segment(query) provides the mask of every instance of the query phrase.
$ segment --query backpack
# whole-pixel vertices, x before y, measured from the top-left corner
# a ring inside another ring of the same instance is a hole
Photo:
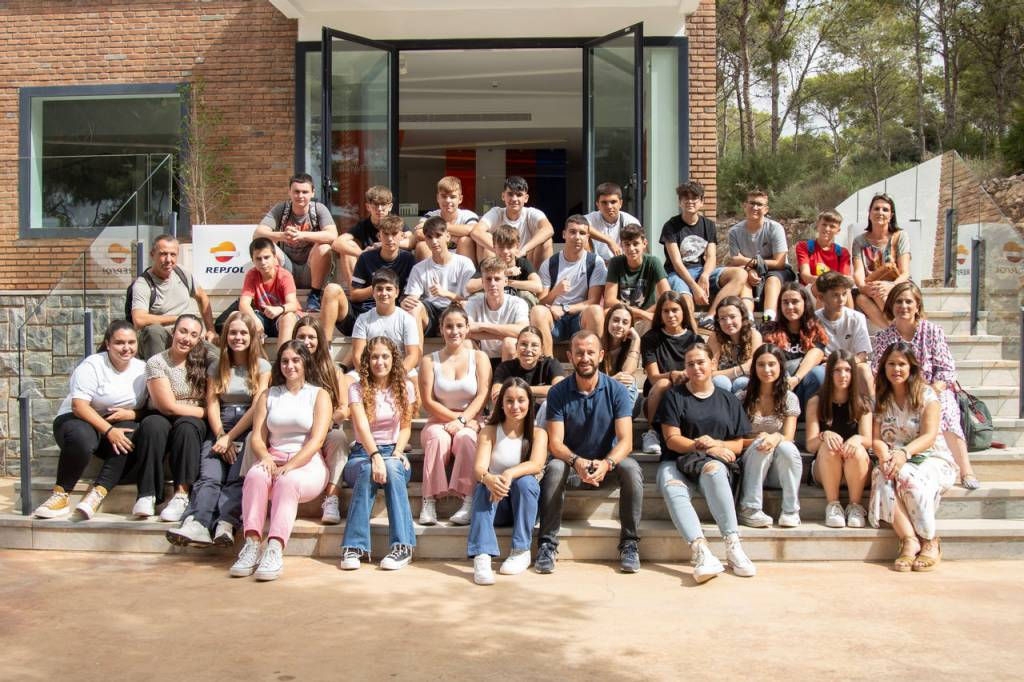
[[[309,205],[307,213],[309,215],[310,227],[310,231],[318,231],[318,219],[317,202],[313,201]],[[276,231],[283,231],[284,227],[291,216],[291,202],[290,199],[284,202],[281,218],[278,223]]]
[[[560,262],[559,253],[556,253],[550,257],[547,263],[548,272],[552,282],[552,287],[557,281],[560,268]],[[587,288],[589,289],[591,280],[596,266],[596,255],[592,252],[587,251],[586,254],[586,266]]]
[[[988,449],[992,445],[994,429],[991,414],[986,404],[956,383],[954,388],[961,415],[961,424],[968,450],[972,452]]]
[[[807,243],[807,253],[809,258],[813,254],[816,246],[815,239],[809,239]],[[841,248],[839,244],[834,243],[833,245],[836,258],[839,259],[841,256]]]
[[[124,308],[125,320],[132,321],[131,315],[133,298],[133,289],[137,280],[133,280],[132,284],[127,287]],[[141,275],[147,282],[150,286],[151,290],[148,309],[151,310],[156,298],[156,283],[148,268]],[[186,274],[179,266],[175,266],[174,271],[188,290],[191,297],[195,296],[194,280],[190,282]]]

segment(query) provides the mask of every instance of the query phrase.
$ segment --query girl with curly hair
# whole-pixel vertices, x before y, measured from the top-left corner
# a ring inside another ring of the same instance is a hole
[[[708,342],[714,354],[717,368],[713,378],[715,385],[725,390],[737,393],[748,385],[751,371],[751,361],[754,350],[762,345],[762,336],[754,326],[741,299],[735,296],[729,296],[722,300],[715,314],[715,329]]]

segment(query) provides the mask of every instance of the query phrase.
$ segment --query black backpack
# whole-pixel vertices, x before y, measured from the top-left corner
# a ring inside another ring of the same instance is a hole
[[[132,321],[133,288],[137,280],[133,280],[132,284],[127,287],[126,292],[126,298],[124,306],[124,318],[128,321]],[[151,290],[148,309],[151,310],[156,298],[156,283],[148,268],[141,275],[147,282],[150,286]],[[179,266],[175,266],[174,271],[183,283],[188,289],[190,296],[195,297],[194,279],[191,283],[186,274]]]
[[[559,252],[550,257],[547,264],[549,276],[553,286],[557,281],[561,262],[559,256]],[[587,251],[586,254],[586,266],[587,288],[589,290],[590,284],[596,265],[596,255],[592,252]]]
[[[290,199],[284,202],[282,214],[277,227],[277,231],[283,231],[291,216],[291,203]],[[310,231],[317,231],[319,226],[318,221],[317,201],[310,202],[308,213],[310,224]]]

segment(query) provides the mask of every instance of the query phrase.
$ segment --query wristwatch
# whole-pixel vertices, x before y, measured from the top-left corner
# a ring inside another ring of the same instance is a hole
[[[609,457],[605,457],[605,461],[608,467],[609,472],[613,471],[617,467],[617,462]]]
[[[464,426],[467,424],[467,420],[461,415],[460,415],[456,418],[459,423]]]
[[[563,315],[568,315],[569,313],[569,308],[567,304],[564,303],[560,305],[562,310]]]
[[[569,459],[568,462],[570,468],[574,468],[575,464],[579,457],[577,454],[572,454]]]

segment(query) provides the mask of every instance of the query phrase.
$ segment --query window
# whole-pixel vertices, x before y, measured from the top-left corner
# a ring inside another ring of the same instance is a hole
[[[173,202],[175,156],[180,146],[183,112],[181,90],[178,84],[141,84],[133,85],[20,88],[19,191],[19,225],[21,238],[94,235],[108,225],[168,226]]]

